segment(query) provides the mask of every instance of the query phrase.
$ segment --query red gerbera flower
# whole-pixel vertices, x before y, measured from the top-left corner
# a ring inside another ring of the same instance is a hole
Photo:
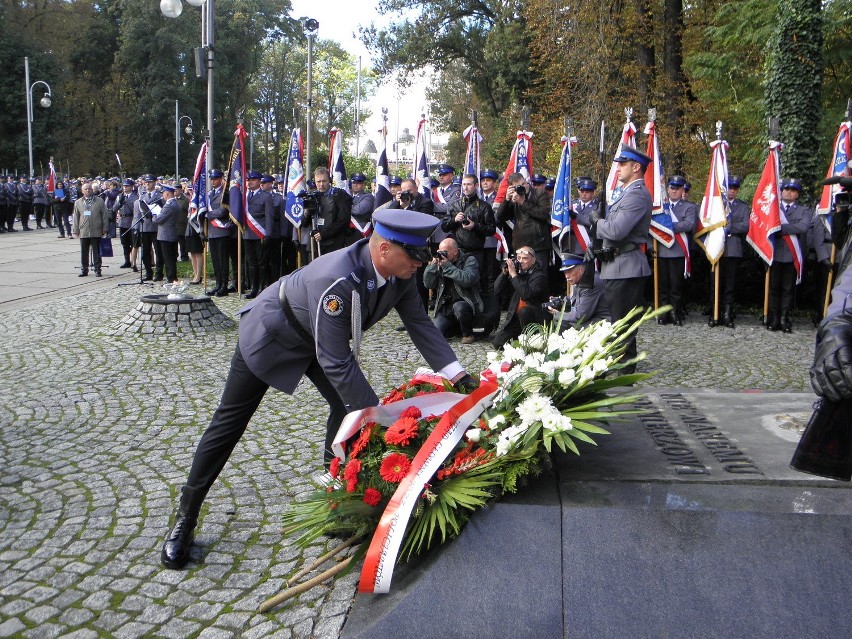
[[[357,480],[358,473],[361,471],[361,464],[360,460],[354,459],[350,459],[345,468],[343,476],[347,481]]]
[[[412,417],[401,417],[389,427],[385,433],[384,438],[387,444],[404,446],[410,443],[410,441],[416,437],[419,427],[417,419]]]
[[[332,477],[336,479],[338,478],[340,469],[340,465],[341,461],[339,457],[334,457],[330,464],[329,471]]]
[[[376,506],[380,503],[381,499],[381,493],[377,489],[373,488],[367,488],[364,494],[363,500],[367,505],[372,506]]]
[[[398,483],[404,479],[411,467],[411,463],[408,457],[401,453],[393,453],[384,458],[380,467],[380,476],[386,481],[393,483]]]
[[[422,416],[422,412],[418,407],[414,406],[410,406],[403,411],[399,417],[404,418],[409,417],[414,419],[418,419]]]

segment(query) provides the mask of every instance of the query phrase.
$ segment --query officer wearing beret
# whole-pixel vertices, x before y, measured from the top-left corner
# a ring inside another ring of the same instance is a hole
[[[229,295],[229,263],[232,245],[236,242],[236,227],[230,218],[228,210],[222,207],[223,187],[223,172],[218,169],[212,169],[209,173],[211,187],[208,193],[208,208],[205,214],[207,221],[207,234],[215,281],[215,285],[205,293],[219,297],[223,297]]]
[[[675,324],[682,327],[684,315],[683,288],[685,277],[685,265],[686,255],[678,242],[674,242],[670,248],[658,243],[657,259],[660,305],[672,305],[674,310],[657,320],[661,324]],[[674,233],[686,233],[688,243],[696,225],[698,213],[698,205],[685,201],[684,194],[685,178],[676,174],[669,179],[667,189],[671,212],[674,216],[673,229]]]
[[[807,232],[811,222],[812,211],[797,202],[802,188],[801,182],[794,178],[782,179],[781,190],[781,209],[782,219],[781,230],[775,242],[773,261],[770,267],[769,292],[769,311],[765,327],[772,331],[781,330],[785,333],[792,333],[792,324],[790,313],[792,309],[797,275],[793,256],[783,236],[796,237],[802,250],[806,250]]]
[[[346,237],[346,245],[349,246],[364,237],[368,237],[371,229],[371,219],[375,204],[374,195],[365,191],[367,178],[365,174],[358,172],[353,174],[350,180],[351,184],[352,200],[350,227]]]
[[[272,194],[260,189],[262,174],[256,171],[249,171],[246,175],[246,182],[248,191],[247,198],[246,226],[243,235],[243,244],[246,256],[246,265],[250,287],[250,291],[243,296],[247,299],[255,299],[266,284],[270,255],[268,238],[274,222],[275,214]]]
[[[403,216],[389,210],[375,215],[373,235],[347,248],[325,254],[271,286],[240,312],[239,339],[219,406],[198,445],[172,528],[162,549],[161,562],[168,568],[181,568],[188,562],[194,529],[205,496],[219,474],[270,386],[292,395],[303,376],[307,376],[330,406],[324,447],[326,463],[331,459],[330,447],[345,413],[378,404],[378,398],[359,367],[358,351],[362,333],[395,309],[404,323],[408,334],[429,365],[455,384],[470,391],[476,384],[457,360],[455,354],[423,309],[412,277],[420,266],[430,258],[427,241],[438,222],[434,217],[413,212]]]
[[[734,328],[734,302],[737,273],[743,257],[743,246],[748,232],[751,210],[749,205],[738,198],[742,178],[736,175],[730,175],[728,181],[728,189],[727,196],[730,212],[726,226],[726,236],[724,252],[719,262],[720,268],[719,278],[721,287],[720,296],[722,308],[721,323],[729,328]],[[715,295],[715,278],[711,278],[711,295]]]
[[[623,143],[614,161],[619,164],[618,175],[623,188],[617,200],[609,206],[605,219],[601,219],[599,209],[591,214],[591,235],[603,240],[604,255],[601,259],[601,275],[612,321],[616,322],[624,317],[633,309],[644,305],[644,293],[646,278],[652,273],[645,252],[652,211],[652,198],[645,185],[644,178],[645,171],[651,160],[647,155]],[[637,353],[635,332],[626,346],[624,360],[635,358]],[[635,371],[635,364],[623,369],[627,374]]]

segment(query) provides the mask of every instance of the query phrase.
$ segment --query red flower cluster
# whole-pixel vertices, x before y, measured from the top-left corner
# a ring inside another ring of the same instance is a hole
[[[443,385],[415,377],[411,381],[400,386],[392,390],[381,400],[381,404],[389,404],[416,396],[439,392],[443,392],[446,390]]]
[[[359,437],[352,446],[349,455],[352,457],[356,457],[366,448],[373,433],[380,429],[380,425],[374,422],[368,422],[362,429]]]
[[[329,468],[329,472],[333,478],[338,479],[340,470],[341,459],[337,457],[334,457],[330,464]]]
[[[385,433],[384,438],[387,443],[391,445],[402,446],[408,445],[417,435],[419,431],[419,426],[417,418],[402,416],[389,427]],[[417,410],[418,415],[421,412]]]
[[[377,489],[373,488],[367,488],[364,494],[363,500],[367,505],[372,506],[376,506],[380,503],[381,499],[381,493]]]
[[[451,465],[444,467],[436,472],[436,479],[441,480],[466,472],[471,469],[484,464],[492,458],[493,454],[478,446],[473,442],[468,442],[464,449],[463,449],[456,454]]]
[[[386,481],[392,483],[399,483],[405,478],[411,467],[410,459],[405,455],[401,453],[391,453],[382,461],[379,472],[381,477]]]
[[[346,492],[355,492],[357,485],[358,475],[361,470],[362,465],[360,460],[356,459],[350,459],[344,471],[343,478],[347,481]]]

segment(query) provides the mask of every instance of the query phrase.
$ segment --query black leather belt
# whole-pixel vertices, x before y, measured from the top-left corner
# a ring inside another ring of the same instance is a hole
[[[619,256],[624,254],[639,249],[638,245],[633,243],[629,243],[622,246],[612,248],[615,256]]]
[[[296,318],[288,301],[285,293],[284,282],[282,281],[279,286],[279,301],[283,312],[288,322],[305,343],[313,347],[315,343],[313,336],[304,328]]]

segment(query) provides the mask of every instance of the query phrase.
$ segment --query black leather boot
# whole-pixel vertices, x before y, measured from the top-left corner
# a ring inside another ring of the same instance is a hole
[[[173,527],[170,531],[161,551],[161,564],[171,569],[181,569],[189,562],[191,546],[194,538],[193,532],[197,524],[199,512],[207,493],[184,486],[178,510],[175,516]]]
[[[730,328],[734,328],[734,323],[732,305],[728,304],[723,307],[722,320],[723,325]]]
[[[792,333],[792,323],[789,317],[788,313],[785,312],[782,316],[781,325],[782,332],[786,334]]]

